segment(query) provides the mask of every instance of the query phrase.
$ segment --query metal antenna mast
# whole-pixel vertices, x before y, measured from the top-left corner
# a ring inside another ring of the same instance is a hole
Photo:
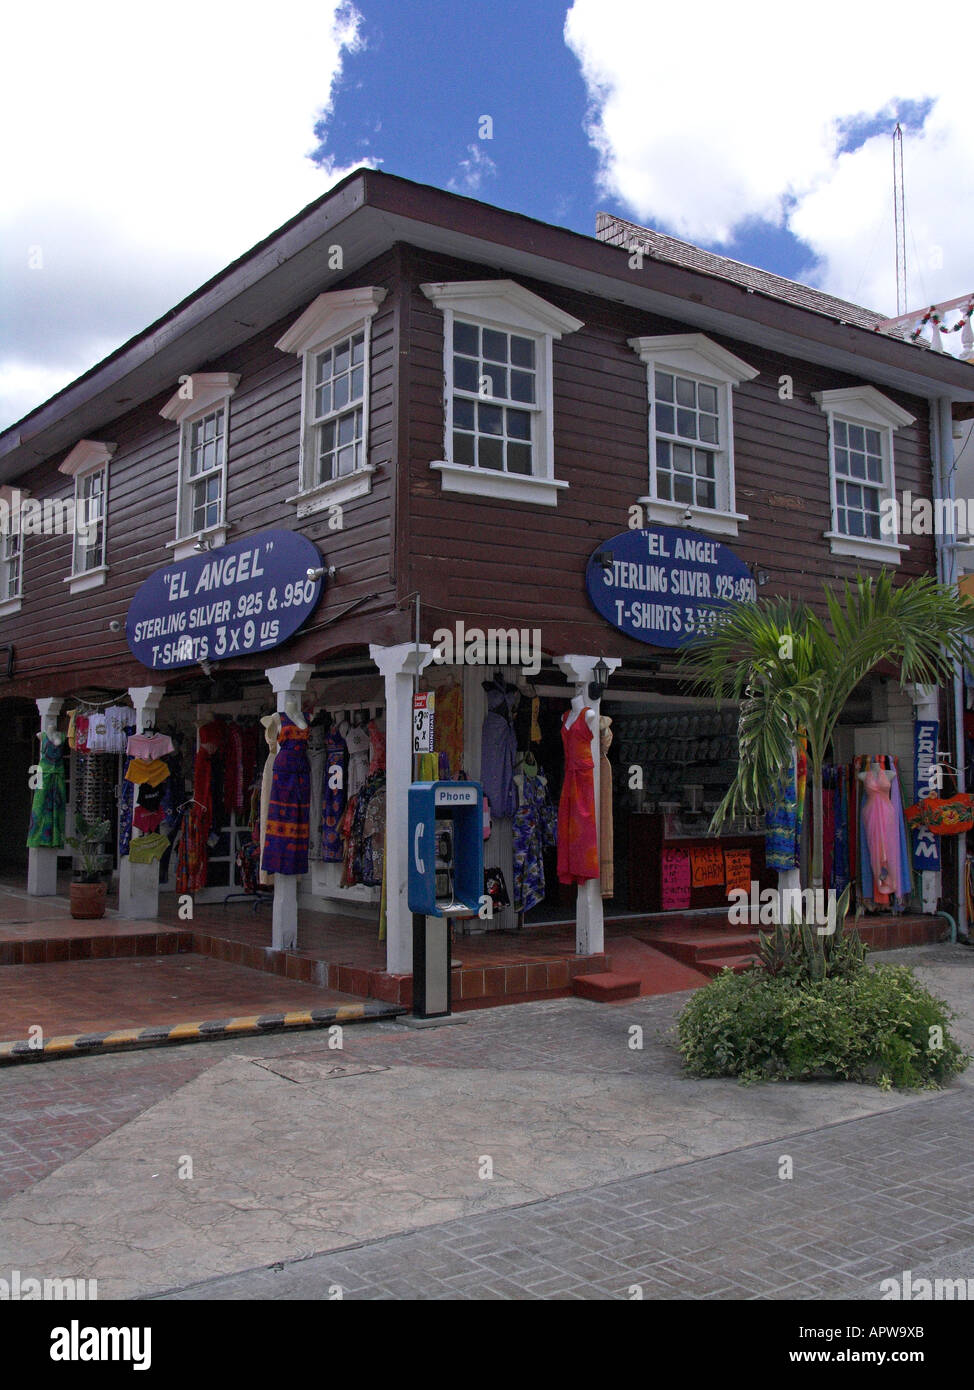
[[[905,233],[905,208],[903,162],[903,133],[898,121],[893,136],[894,214],[896,250],[896,279],[897,315],[905,314],[908,310],[907,297],[907,271]]]

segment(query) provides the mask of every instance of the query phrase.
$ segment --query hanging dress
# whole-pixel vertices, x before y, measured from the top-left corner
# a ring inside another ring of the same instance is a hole
[[[599,724],[600,750],[599,812],[600,893],[603,898],[611,898],[614,894],[614,852],[612,784],[612,770],[607,754],[612,742],[612,718],[600,715]]]
[[[532,776],[525,772],[517,775],[515,781],[519,796],[519,804],[512,823],[513,853],[513,903],[515,911],[528,912],[545,898],[546,890],[543,852],[557,843],[557,816],[549,797],[546,776],[539,770]]]
[[[273,764],[266,832],[260,867],[268,874],[302,875],[308,873],[310,785],[310,767],[307,749],[309,729],[300,727],[286,712],[280,715],[281,727],[278,736],[278,751]]]
[[[263,767],[260,792],[259,831],[259,849],[262,858],[265,843],[273,774],[273,767],[278,745],[278,735],[281,727],[279,714],[274,714],[262,717],[261,722],[263,726],[268,750]],[[259,882],[266,886],[272,883],[272,878],[260,868]]]
[[[435,693],[434,734],[434,752],[447,754],[450,779],[457,780],[463,761],[463,698],[462,687],[458,684],[438,688]]]
[[[591,744],[592,740],[587,720],[588,707],[584,707],[569,726],[566,721],[574,712],[570,710],[563,715],[561,729],[565,760],[565,772],[558,811],[558,849],[557,864],[559,881],[566,884],[583,882],[600,877],[599,851],[595,804],[594,767]]]
[[[64,843],[66,797],[65,767],[67,742],[56,743],[45,733],[41,738],[39,767],[40,783],[33,795],[27,844],[28,848],[62,848]]]
[[[518,693],[516,689],[503,689],[494,683],[486,692],[487,710],[482,728],[481,757],[481,781],[484,795],[490,800],[491,814],[496,819],[513,817],[517,807],[514,779],[514,766],[517,749],[516,734],[513,724],[513,709]]]
[[[320,858],[327,862],[341,862],[345,854],[339,828],[344,814],[346,802],[347,763],[347,750],[345,741],[334,726],[325,737],[323,781],[321,790],[322,806],[320,829]]]
[[[872,897],[875,902],[885,905],[895,896],[904,896],[905,888],[901,881],[898,826],[896,811],[889,794],[894,780],[882,769],[870,769],[865,775],[863,782],[865,796],[861,811],[861,822],[865,846],[868,851],[873,887]]]
[[[369,776],[370,739],[367,732],[361,725],[349,725],[346,729],[340,726],[339,730],[344,736],[348,754],[347,779],[347,792],[349,796],[356,795]]]
[[[367,726],[370,749],[369,774],[372,775],[378,771],[385,770],[386,764],[386,732],[373,720]]]

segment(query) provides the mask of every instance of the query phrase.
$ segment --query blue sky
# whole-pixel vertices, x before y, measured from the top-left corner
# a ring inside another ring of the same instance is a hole
[[[661,0],[496,0],[487,7],[440,0],[241,0],[168,0],[165,22],[128,0],[48,0],[42,31],[26,6],[4,17],[8,50],[22,54],[0,84],[0,124],[18,136],[0,144],[0,428],[24,415],[188,294],[362,162],[592,235],[598,209],[609,210],[891,314],[896,312],[890,135],[898,116],[904,123],[910,308],[974,291],[974,127],[964,73],[952,70],[943,35],[970,27],[969,0],[939,0],[936,24],[920,22],[909,0],[885,0],[883,7],[819,0],[814,14],[773,0],[741,0],[733,7],[706,0],[692,11]],[[492,139],[482,139],[482,117],[490,117]]]

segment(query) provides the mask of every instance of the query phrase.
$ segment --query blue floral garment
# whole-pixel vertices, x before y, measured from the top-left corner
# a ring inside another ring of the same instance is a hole
[[[765,861],[767,867],[780,871],[795,869],[799,861],[799,816],[795,767],[794,760],[779,784],[778,794],[765,816],[766,836]]]
[[[546,892],[543,858],[544,850],[555,846],[557,835],[557,812],[550,799],[546,776],[540,772],[534,777],[523,775],[519,780],[521,789],[518,806],[512,821],[513,840],[514,894],[514,910],[527,912],[543,900]]]

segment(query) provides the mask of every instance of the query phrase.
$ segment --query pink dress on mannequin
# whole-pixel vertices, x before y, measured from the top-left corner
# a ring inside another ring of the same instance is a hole
[[[869,855],[873,879],[873,901],[886,905],[893,895],[902,896],[905,890],[899,879],[898,830],[895,812],[890,796],[892,778],[881,768],[869,768],[863,782],[866,798],[862,811],[862,824]]]

